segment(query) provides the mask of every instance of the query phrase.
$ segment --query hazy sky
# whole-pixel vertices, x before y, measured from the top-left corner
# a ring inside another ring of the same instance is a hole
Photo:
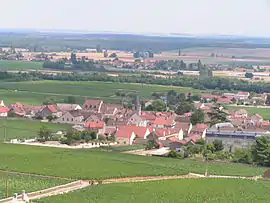
[[[93,31],[110,31],[125,32],[148,33],[173,33],[208,34],[226,34],[270,36],[270,0],[1,0],[0,25],[1,28],[35,28],[58,29],[85,29]]]

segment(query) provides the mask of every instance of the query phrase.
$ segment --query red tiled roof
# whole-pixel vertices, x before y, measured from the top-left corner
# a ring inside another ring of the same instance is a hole
[[[148,129],[151,134],[152,130],[152,129],[147,127],[133,126],[120,126],[119,129],[120,130],[134,132],[136,136],[137,135],[138,137],[145,138],[143,137],[147,134],[146,133]]]
[[[218,96],[217,95],[205,94],[201,94],[200,97],[204,99],[216,99],[214,98],[218,99]]]
[[[103,104],[103,101],[101,100],[85,100],[84,105],[83,104],[84,108],[86,105],[88,109],[89,107],[90,106],[94,106],[99,107],[102,102]]]
[[[143,111],[141,113],[141,117],[146,120],[155,120],[156,119],[156,115],[153,114],[153,112],[149,112]]]
[[[0,107],[0,113],[8,113],[10,110],[8,107]]]
[[[249,94],[249,92],[238,92],[238,95],[243,95],[248,96]]]
[[[252,115],[255,116],[257,118],[262,119],[264,118],[260,115],[258,114],[254,114],[256,115]]]
[[[47,108],[53,113],[57,113],[57,112],[56,108],[52,105],[48,105]]]
[[[84,127],[87,128],[101,129],[104,128],[105,124],[104,122],[87,122]]]
[[[172,125],[174,120],[170,118],[156,118],[154,122],[152,123],[155,125],[164,125],[168,126]]]
[[[182,130],[187,131],[189,129],[190,125],[190,123],[186,122],[177,122],[176,121],[175,128],[182,129]]]
[[[219,97],[217,101],[217,102],[222,103],[231,103],[232,102],[232,98],[227,98],[229,97],[223,98],[225,97]]]
[[[133,131],[128,130],[124,129],[118,129],[120,130],[116,131],[116,135],[115,133],[116,137],[129,138],[130,140],[131,135],[132,137]]]

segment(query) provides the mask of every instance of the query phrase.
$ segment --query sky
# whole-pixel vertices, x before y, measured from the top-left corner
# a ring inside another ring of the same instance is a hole
[[[217,34],[230,35],[270,36],[270,0],[131,0],[32,0],[1,0],[0,24],[0,28],[24,28],[47,29],[63,29],[78,30],[103,31],[137,33],[175,33],[201,35]]]

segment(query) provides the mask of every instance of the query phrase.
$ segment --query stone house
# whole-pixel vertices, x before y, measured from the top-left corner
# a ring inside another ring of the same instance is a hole
[[[11,110],[7,107],[0,107],[0,117],[7,117],[8,116],[8,112]]]
[[[76,125],[83,122],[84,118],[81,112],[77,110],[78,111],[73,111],[67,112],[56,120],[53,122],[64,124],[71,124]]]
[[[70,104],[58,103],[57,105],[56,103],[56,107],[59,111],[66,112],[80,110],[82,110],[82,107],[78,104]]]
[[[56,117],[58,118],[62,116],[62,112],[58,111],[53,105],[48,105],[46,106],[39,111],[36,115],[38,117],[47,118],[45,117],[51,116]]]
[[[101,109],[104,102],[101,100],[86,100],[83,105],[83,109],[89,111],[93,111],[99,113],[101,112]]]

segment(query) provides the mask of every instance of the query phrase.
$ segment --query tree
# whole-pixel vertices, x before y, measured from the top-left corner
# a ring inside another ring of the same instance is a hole
[[[250,151],[251,150],[242,150],[238,149],[234,152],[234,156],[232,161],[237,163],[252,164],[253,160],[252,159],[252,155]]]
[[[246,72],[245,77],[248,78],[252,79],[254,77],[253,73],[247,73]]]
[[[223,111],[223,107],[221,105],[217,104],[217,105],[212,107],[211,111],[207,113],[208,117],[209,115],[210,121],[211,126],[216,124],[219,123],[227,122],[228,121],[227,118],[228,114],[227,113]]]
[[[189,112],[193,111],[195,107],[194,106],[194,105],[187,102],[183,102],[179,104],[175,111],[176,114],[181,115],[182,115]]]
[[[112,53],[112,55],[111,53],[109,57],[112,58],[116,58],[117,56],[117,54],[116,53]]]
[[[268,94],[267,97],[266,101],[266,105],[270,105],[270,94]]]
[[[222,140],[215,140],[214,139],[213,144],[215,148],[215,151],[218,152],[223,150],[224,148],[224,144],[223,146]]]
[[[149,134],[147,138],[148,138],[146,146],[146,148],[144,149],[148,150],[155,149],[159,148],[159,144],[157,142],[157,135],[154,133],[150,133],[152,134]]]
[[[206,150],[209,151],[211,151],[213,154],[216,150],[215,147],[213,143],[210,144],[209,143],[206,147]]]
[[[196,110],[195,110],[191,117],[190,122],[194,125],[196,125],[198,123],[204,123],[204,119],[205,117],[204,112],[200,109]]]
[[[102,53],[102,50],[100,45],[99,43],[96,47],[97,54],[98,53]]]
[[[206,143],[207,142],[203,139],[198,139],[200,140],[197,140],[195,144],[202,145],[204,146]]]
[[[77,58],[75,53],[71,53],[71,60],[72,64],[76,64],[77,62]]]
[[[147,109],[144,110],[149,111],[158,111],[162,112],[167,110],[166,105],[162,100],[156,100],[152,102],[152,104],[145,108]]]
[[[252,154],[254,162],[260,165],[266,166],[270,166],[270,138],[266,136],[262,136],[258,138],[254,144],[251,149]]]
[[[46,141],[50,140],[52,136],[51,131],[47,128],[49,127],[43,126],[42,126],[39,131],[38,134],[38,135],[40,139],[40,141]]]

